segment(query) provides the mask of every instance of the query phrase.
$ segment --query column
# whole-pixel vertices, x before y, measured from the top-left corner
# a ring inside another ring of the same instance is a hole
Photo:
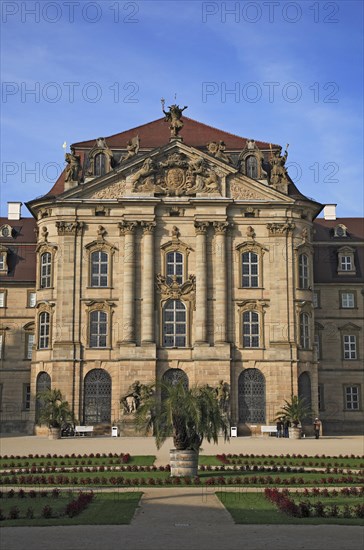
[[[226,232],[229,226],[228,222],[213,222],[216,236],[215,241],[215,310],[214,323],[215,327],[214,331],[215,337],[215,344],[221,344],[226,343],[227,323],[227,277],[226,254]]]
[[[206,233],[209,223],[196,221],[195,223],[196,237],[196,311],[195,334],[195,344],[207,344],[207,272],[206,249]]]
[[[123,292],[123,344],[126,345],[128,344],[135,345],[135,229],[137,225],[137,222],[123,222],[119,225],[121,234],[124,235],[124,269]]]
[[[154,222],[142,222],[143,234],[143,254],[142,277],[142,310],[141,329],[142,343],[150,343],[154,342],[154,243],[153,234],[156,223]]]

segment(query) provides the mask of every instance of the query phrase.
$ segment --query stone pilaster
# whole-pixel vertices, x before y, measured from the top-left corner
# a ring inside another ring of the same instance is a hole
[[[124,237],[124,270],[123,293],[123,345],[135,345],[135,229],[138,223],[125,221],[119,224],[120,232]]]
[[[150,343],[154,343],[154,243],[153,232],[157,222],[142,222],[143,234],[143,254],[142,277],[142,315],[141,330],[142,344]]]
[[[215,305],[214,326],[215,344],[222,344],[226,343],[227,323],[227,277],[226,254],[226,232],[229,226],[228,222],[213,222],[216,237],[215,238]]]
[[[195,344],[203,345],[207,343],[207,270],[206,247],[206,233],[209,223],[196,221],[195,223],[196,237],[196,308],[195,331]]]

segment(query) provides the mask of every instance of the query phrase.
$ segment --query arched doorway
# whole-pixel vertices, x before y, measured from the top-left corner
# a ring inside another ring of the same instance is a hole
[[[244,423],[256,423],[265,424],[265,379],[263,374],[257,369],[247,369],[240,374],[238,382],[238,396],[239,418],[239,422]]]
[[[111,390],[112,384],[110,375],[104,369],[93,369],[85,376],[84,385],[84,420],[85,424],[111,423]]]
[[[38,374],[36,381],[36,423],[38,424],[39,420],[41,404],[41,400],[38,397],[39,394],[51,389],[51,378],[49,374],[47,372],[43,371]]]
[[[310,376],[308,372],[303,372],[298,378],[298,394],[299,398],[304,398],[307,406],[312,407],[311,390],[311,383]],[[311,420],[310,417],[306,417],[306,418],[302,420],[302,424],[307,425],[311,424]]]

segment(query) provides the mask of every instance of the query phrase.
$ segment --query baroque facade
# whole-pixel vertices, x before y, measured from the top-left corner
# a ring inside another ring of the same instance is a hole
[[[328,208],[329,220],[317,217],[323,206],[301,194],[285,170],[287,151],[282,155],[280,146],[238,137],[182,116],[182,109],[173,104],[163,118],[113,136],[74,144],[66,155],[67,167],[49,193],[26,204],[34,218],[21,218],[19,205],[12,203],[9,218],[0,220],[0,332],[1,412],[4,431],[33,431],[37,420],[37,393],[47,387],[60,388],[80,423],[107,426],[125,420],[119,401],[136,381],[148,383],[163,379],[183,378],[188,385],[229,383],[232,423],[241,435],[247,435],[272,422],[283,401],[297,394],[305,396],[322,420],[324,433],[361,432],[363,421],[363,366],[360,345],[363,328],[363,268],[364,234],[362,220],[337,220]]]

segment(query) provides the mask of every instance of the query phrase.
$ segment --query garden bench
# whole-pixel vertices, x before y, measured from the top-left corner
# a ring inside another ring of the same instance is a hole
[[[267,426],[262,425],[261,428],[261,432],[262,434],[267,433],[272,434],[272,433],[276,434],[277,432],[277,427],[272,425],[265,425]]]
[[[86,434],[90,434],[91,437],[93,434],[93,426],[84,426],[78,425],[80,426],[75,426],[75,436],[81,436],[81,435],[85,436]]]

